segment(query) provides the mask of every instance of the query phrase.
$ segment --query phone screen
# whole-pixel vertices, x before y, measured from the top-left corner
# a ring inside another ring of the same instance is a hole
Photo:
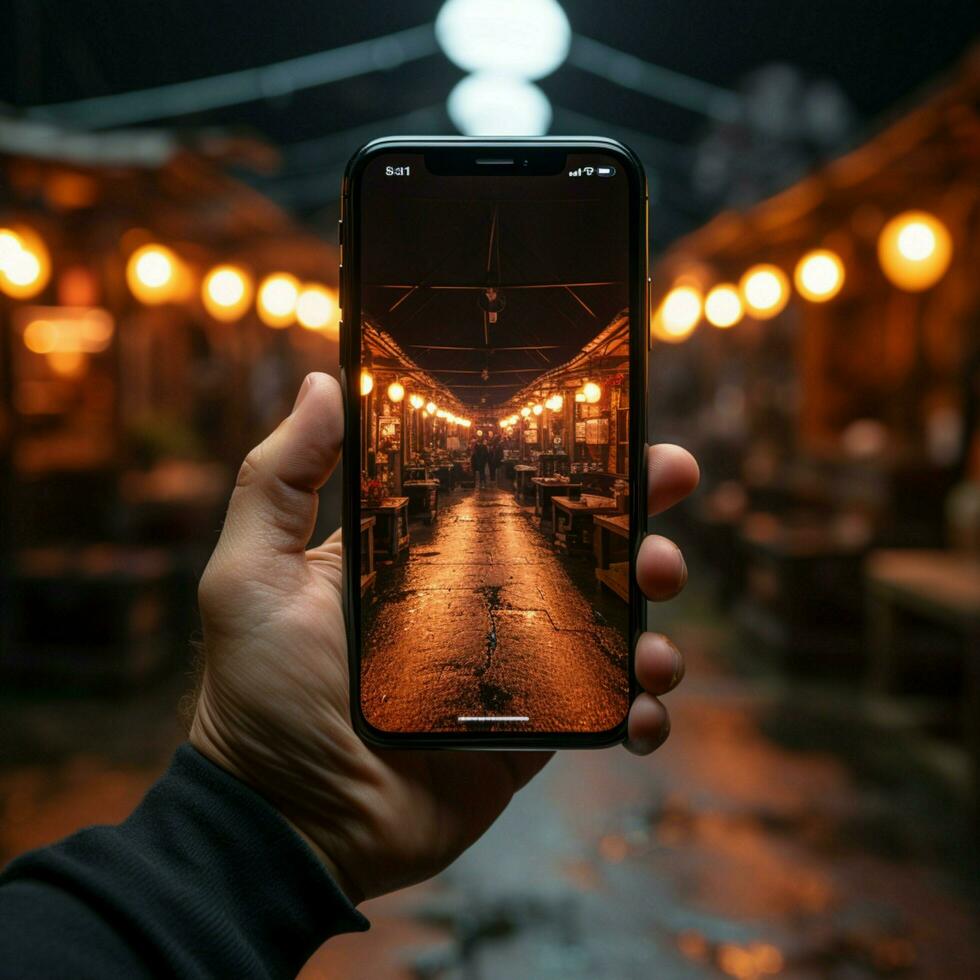
[[[359,636],[360,704],[365,721],[382,733],[490,732],[591,733],[611,731],[625,719],[629,703],[630,457],[630,186],[619,158],[599,153],[569,153],[559,171],[545,175],[444,174],[430,172],[424,154],[380,154],[366,163],[359,195],[360,367],[360,562]]]

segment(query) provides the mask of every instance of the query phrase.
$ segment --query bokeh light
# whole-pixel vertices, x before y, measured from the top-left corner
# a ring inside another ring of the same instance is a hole
[[[175,298],[178,292],[178,260],[176,254],[164,245],[153,243],[142,246],[130,255],[126,268],[126,277],[129,288],[134,297],[145,304],[154,305],[165,303]]]
[[[31,298],[41,292],[50,280],[51,262],[48,250],[40,236],[26,228],[2,228],[0,232],[0,290],[12,298],[19,299]]]
[[[209,271],[203,280],[201,294],[203,304],[210,315],[219,321],[231,322],[240,318],[246,313],[251,303],[253,290],[251,277],[244,269],[231,265],[219,265]]]
[[[949,267],[953,252],[951,235],[945,225],[933,215],[923,211],[908,211],[894,217],[885,225],[878,239],[878,256],[883,272],[894,285],[906,291],[921,291],[929,288],[941,279]]]
[[[714,286],[707,294],[704,304],[704,314],[707,321],[713,326],[720,329],[726,329],[735,325],[742,319],[744,312],[743,302],[735,284],[725,283]]]
[[[265,324],[276,329],[287,327],[295,321],[296,308],[300,290],[300,285],[296,277],[288,273],[278,272],[267,276],[259,287],[257,301],[258,314]]]
[[[571,28],[565,12],[556,0],[447,0],[439,12],[435,25],[436,39],[448,58],[459,67],[468,72],[492,71],[518,78],[535,79],[550,74],[566,60],[571,42]]]
[[[696,327],[701,317],[702,309],[702,297],[697,289],[689,285],[681,285],[673,288],[665,297],[660,309],[660,315],[664,331],[673,337],[679,339],[688,336]]]
[[[760,264],[750,268],[740,280],[739,289],[747,310],[757,319],[769,319],[779,314],[785,307],[789,298],[789,284],[786,275],[779,267],[769,264]]]
[[[317,283],[311,283],[303,287],[298,296],[296,306],[296,320],[303,327],[309,330],[327,332],[337,335],[337,317],[338,307],[336,293]]]
[[[552,110],[547,96],[533,83],[505,75],[486,73],[465,76],[453,89],[447,101],[447,111],[454,125],[462,134],[480,136],[532,136],[546,134],[551,124]]]
[[[822,302],[830,300],[839,293],[844,284],[845,272],[843,262],[836,252],[826,249],[818,249],[809,252],[800,259],[794,271],[794,283],[801,296],[813,302]]]

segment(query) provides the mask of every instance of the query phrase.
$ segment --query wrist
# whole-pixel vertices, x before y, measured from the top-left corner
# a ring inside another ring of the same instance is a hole
[[[233,752],[224,747],[221,739],[216,736],[199,701],[188,737],[189,742],[201,755],[262,796],[274,807],[293,832],[300,837],[349,902],[354,907],[364,900],[364,894],[344,868],[344,863],[335,856],[341,849],[337,839],[332,843],[322,838],[332,836],[322,828],[318,828],[315,836],[287,813],[278,800],[270,796],[268,789],[258,781],[251,779],[243,767],[236,764]]]

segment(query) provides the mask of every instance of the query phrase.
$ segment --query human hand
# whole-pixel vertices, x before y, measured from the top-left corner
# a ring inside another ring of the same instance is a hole
[[[342,603],[342,553],[339,531],[317,547],[306,549],[315,524],[318,491],[340,458],[344,414],[340,386],[326,374],[310,374],[304,382],[290,416],[248,456],[241,469],[222,533],[199,586],[206,659],[189,739],[198,750],[269,799],[314,848],[353,903],[427,878],[442,869],[484,833],[513,797],[551,758],[547,752],[378,751],[365,745],[351,728],[346,637]],[[655,750],[669,734],[669,716],[657,696],[676,686],[683,674],[683,659],[666,637],[646,632],[638,642],[634,663],[642,692],[630,707],[627,748],[641,755]],[[656,514],[685,497],[698,483],[698,466],[686,451],[670,445],[649,449],[649,508]],[[678,548],[666,539],[652,534],[643,541],[637,561],[637,581],[650,600],[668,599],[682,589],[688,572]]]

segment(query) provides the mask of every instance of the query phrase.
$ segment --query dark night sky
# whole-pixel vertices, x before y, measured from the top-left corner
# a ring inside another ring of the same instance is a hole
[[[722,86],[735,86],[748,71],[776,60],[797,65],[808,77],[827,76],[841,84],[863,123],[870,124],[953,64],[977,35],[980,7],[975,0],[736,0],[629,0],[625,2],[562,0],[574,31],[658,64]],[[0,102],[21,107],[179,81],[253,66],[350,43],[433,20],[439,0],[397,3],[362,0],[341,4],[310,0],[273,3],[175,0],[156,2],[8,0],[12,14],[3,20],[15,29],[0,33]],[[257,132],[272,143],[286,145],[392,118],[422,107],[440,106],[461,73],[439,54],[422,61],[297,94],[286,100],[232,107],[178,120],[181,127],[230,125]],[[689,144],[703,133],[706,122],[697,115],[603,81],[567,65],[540,83],[556,107],[649,134],[670,143]],[[300,164],[287,158],[283,174],[264,188],[307,214],[330,204],[341,159],[352,149],[341,142],[320,157],[304,157]],[[320,170],[328,177],[323,194],[314,179]]]

